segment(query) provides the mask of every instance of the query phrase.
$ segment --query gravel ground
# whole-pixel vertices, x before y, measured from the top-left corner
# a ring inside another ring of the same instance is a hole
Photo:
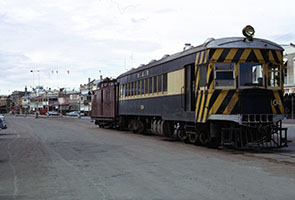
[[[294,142],[287,148],[278,150],[249,152],[224,149],[220,150],[212,149],[185,144],[161,137],[153,136],[136,135],[131,133],[99,128],[86,119],[52,117],[35,119],[31,117],[22,117],[6,116],[9,128],[0,132],[0,200],[14,199],[21,200],[26,199],[31,200],[52,199],[69,200],[116,199],[121,200],[158,199],[176,200],[183,199],[280,199],[293,200],[295,195],[295,139],[295,125],[291,123],[285,123],[289,128],[289,135]]]

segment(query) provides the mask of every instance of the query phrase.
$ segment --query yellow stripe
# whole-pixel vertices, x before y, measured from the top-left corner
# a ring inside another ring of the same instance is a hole
[[[214,91],[213,89],[214,83],[213,85],[213,81],[210,86],[208,91],[208,95],[205,107],[203,118],[202,122],[205,122],[207,118],[208,110],[210,108],[208,108],[210,100],[212,96]]]
[[[213,62],[218,60],[218,59],[222,53],[223,51],[223,49],[216,49],[216,50],[213,55],[211,59]]]
[[[197,98],[197,102],[195,112],[195,118],[197,121],[197,115],[200,101],[200,95],[201,97],[200,93],[201,95],[201,91],[197,91],[198,95]]]
[[[280,97],[278,91],[273,91],[273,93],[275,97],[275,99],[278,101],[276,102],[280,102],[279,108],[282,115],[284,113],[284,109],[281,98]]]
[[[275,60],[271,51],[269,51],[269,60],[273,62],[275,62]]]
[[[253,49],[256,56],[258,60],[258,61],[262,62],[266,62],[265,61],[263,57],[260,50],[258,49]]]
[[[226,55],[225,61],[228,62],[232,62],[232,60],[234,57],[238,49],[231,49],[227,56]]]
[[[283,58],[282,59],[282,55],[280,51],[276,51],[277,56],[280,62],[282,62]]]
[[[208,94],[208,95],[205,106],[204,111],[203,119],[199,119],[202,121],[200,122],[205,122],[207,115],[208,111],[208,107],[210,99],[212,95],[212,93],[215,91],[212,91],[214,85],[213,82],[214,82],[213,80],[209,87]],[[209,82],[210,74],[211,74],[213,69],[213,65],[211,64],[210,64],[208,69],[207,76],[207,83]]]
[[[206,94],[205,90],[204,89],[201,103],[200,110],[198,118],[198,122],[202,121],[201,120],[202,113],[203,111],[205,98]]]
[[[197,62],[200,54],[199,51],[196,55],[195,68],[195,72],[197,72],[198,67],[197,63],[198,64]],[[198,74],[195,76],[197,76],[196,79],[196,84],[195,82],[196,86],[195,84],[196,88],[196,92],[198,88],[199,78],[199,74],[198,76],[199,72],[198,70]]]
[[[240,60],[245,61],[248,57],[251,51],[251,49],[245,49],[241,57],[240,56]]]
[[[200,57],[199,64],[202,64],[203,57],[204,55],[204,51],[202,51]]]
[[[221,91],[221,92],[215,102],[211,108],[209,112],[209,114],[213,114],[217,112],[218,109],[222,103],[226,96],[228,92],[228,90],[225,90]]]
[[[235,92],[229,103],[226,107],[223,113],[224,114],[231,114],[232,111],[236,104],[238,100],[238,94],[239,93]]]
[[[205,57],[205,62],[207,62],[209,54],[209,48],[206,52]]]
[[[237,64],[235,64],[235,69],[234,74],[235,72],[235,77],[237,80],[237,78],[239,74],[239,65]]]
[[[272,102],[271,101],[271,106],[273,114],[277,114],[276,110]]]

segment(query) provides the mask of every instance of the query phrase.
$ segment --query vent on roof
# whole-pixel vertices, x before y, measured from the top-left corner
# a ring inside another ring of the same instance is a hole
[[[139,67],[141,67],[146,66],[144,64],[140,64]]]
[[[156,60],[154,59],[150,61],[149,64],[156,62]]]
[[[183,49],[184,51],[190,49],[194,47],[190,44],[190,43],[186,43]]]
[[[213,38],[207,38],[204,43],[203,46],[205,46],[210,43],[210,42],[216,40]]]
[[[169,57],[169,54],[165,54],[162,58],[163,59]]]

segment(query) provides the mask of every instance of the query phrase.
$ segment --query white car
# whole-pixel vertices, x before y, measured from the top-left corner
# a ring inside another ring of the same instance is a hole
[[[68,116],[80,116],[78,115],[83,116],[84,116],[84,113],[79,113],[78,111],[75,111],[71,112],[65,114]]]
[[[46,114],[47,116],[56,115],[54,116],[59,115],[59,113],[55,111],[48,111]]]
[[[5,116],[4,116],[0,114],[0,119],[4,121],[5,121]]]
[[[7,129],[7,126],[5,120],[2,119],[4,118],[0,118],[0,129]]]

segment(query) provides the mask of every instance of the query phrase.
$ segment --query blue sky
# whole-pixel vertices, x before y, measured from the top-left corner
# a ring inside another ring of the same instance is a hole
[[[269,39],[281,44],[295,43],[295,19],[294,4],[292,0],[281,1],[267,0],[258,1],[218,0],[206,1],[184,0],[180,1],[156,0],[127,0],[121,1],[115,0],[0,0],[0,94],[8,94],[15,90],[24,90],[25,85],[29,88],[40,84],[47,88],[65,87],[78,89],[80,84],[87,83],[88,78],[98,79],[100,75],[115,77],[127,70],[148,62],[153,59],[159,59],[165,54],[171,54],[181,51],[185,43],[196,45],[203,43],[206,39],[212,37],[217,38],[235,36],[241,36],[241,31],[244,26],[250,24],[254,26],[256,30],[255,37]]]

